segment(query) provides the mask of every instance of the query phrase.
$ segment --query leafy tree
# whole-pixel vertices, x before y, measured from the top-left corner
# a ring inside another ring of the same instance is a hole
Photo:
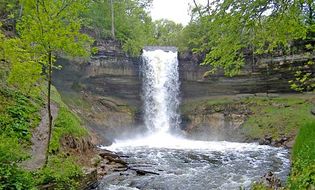
[[[7,31],[15,31],[15,25],[17,17],[21,14],[22,9],[23,8],[19,6],[18,0],[0,0],[0,21],[3,25],[2,28],[3,28]]]
[[[203,64],[209,64],[214,67],[209,73],[214,72],[221,67],[227,75],[232,76],[238,73],[244,64],[244,54],[250,52],[253,57],[267,54],[271,55],[276,54],[284,55],[294,53],[294,42],[299,41],[313,41],[315,36],[314,13],[314,2],[306,0],[299,1],[295,0],[285,1],[268,0],[240,1],[235,1],[225,0],[223,1],[215,1],[203,7],[199,5],[195,8],[195,12],[198,12],[199,18],[194,20],[188,27],[195,25],[199,26],[200,36],[192,36],[197,45],[194,51],[195,53],[204,54]],[[311,79],[311,77],[301,78],[304,79]],[[307,50],[309,52],[314,50]]]
[[[10,74],[7,80],[10,84],[16,87],[20,91],[25,94],[35,96],[39,95],[40,90],[39,86],[39,82],[42,77],[41,73],[42,71],[42,67],[38,62],[42,61],[42,56],[27,51],[28,47],[20,39],[15,37],[16,38],[9,38],[4,40],[4,45],[5,61],[10,64]]]
[[[126,1],[116,2],[115,4],[116,18],[115,16],[116,32],[116,38],[122,42],[124,50],[132,55],[138,55],[143,46],[149,44],[153,41],[153,27],[151,17],[147,14],[146,7],[150,6],[150,1],[142,1],[124,0]]]
[[[114,26],[115,21],[113,20],[115,20],[114,17],[115,19],[114,14],[114,7],[113,0],[110,0],[111,12],[111,30],[112,38],[115,39],[115,24]]]
[[[183,28],[184,27],[180,24],[176,24],[175,22],[169,20],[163,19],[154,22],[154,36],[156,40],[155,44],[163,46],[168,46],[172,45],[173,46],[177,46],[178,43],[179,45],[179,41],[178,37],[181,32]]]
[[[97,0],[89,3],[89,9],[85,16],[85,21],[84,25],[98,38],[113,38],[112,27],[112,22],[113,20],[115,26],[115,39],[122,43],[124,50],[129,53],[133,55],[138,55],[143,46],[148,44],[152,44],[154,40],[153,35],[153,31],[154,27],[150,16],[148,15],[147,8],[150,7],[152,0],[132,0],[112,1],[113,5],[109,0]],[[112,20],[111,9],[112,4],[114,9],[115,14],[114,19]]]
[[[79,16],[85,9],[87,1],[83,0],[73,1],[75,0],[22,0],[21,3],[24,8],[22,19],[17,26],[22,41],[28,45],[26,51],[31,53],[41,58],[39,62],[44,70],[47,78],[47,106],[49,118],[49,132],[48,136],[49,138],[48,142],[50,142],[52,128],[51,101],[51,92],[52,74],[56,56],[62,54],[66,54],[74,56],[89,56],[89,47],[92,42],[91,38],[84,34],[80,33],[81,20]],[[46,162],[47,164],[49,147],[48,146],[46,156]]]

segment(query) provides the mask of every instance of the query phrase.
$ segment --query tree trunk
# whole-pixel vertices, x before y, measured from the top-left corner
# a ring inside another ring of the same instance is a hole
[[[193,0],[193,2],[198,13],[200,18],[202,17],[202,14],[200,8],[196,2],[197,1]]]
[[[51,106],[51,92],[52,74],[52,54],[50,51],[48,54],[48,71],[47,75],[48,85],[47,105],[48,116],[49,120],[48,127],[49,127],[48,136],[47,148],[45,158],[45,163],[44,167],[46,167],[48,163],[49,153],[50,144],[52,129],[52,121]]]
[[[114,18],[114,9],[113,0],[110,0],[111,6],[111,23],[112,21],[111,26],[111,31],[113,39],[115,39],[115,33]]]

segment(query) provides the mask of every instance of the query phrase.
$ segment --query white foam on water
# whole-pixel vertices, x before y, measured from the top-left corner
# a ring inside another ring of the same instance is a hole
[[[113,151],[125,148],[139,147],[150,148],[154,148],[177,149],[196,150],[219,151],[234,151],[238,152],[245,151],[252,151],[266,149],[271,149],[274,147],[259,145],[255,143],[242,143],[222,141],[199,141],[186,139],[182,137],[176,136],[169,133],[162,132],[156,133],[150,135],[138,137],[134,139],[122,140],[116,140],[112,145],[107,147],[102,147]]]

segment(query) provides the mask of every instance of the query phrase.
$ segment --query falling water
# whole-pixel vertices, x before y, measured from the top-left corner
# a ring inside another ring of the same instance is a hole
[[[165,133],[170,131],[170,129],[175,129],[179,124],[179,116],[178,111],[179,101],[178,97],[179,93],[179,81],[178,66],[177,51],[172,48],[173,51],[166,51],[159,49],[153,49],[148,47],[143,50],[142,58],[143,56],[143,66],[142,70],[143,74],[144,112],[144,119],[146,127],[154,133]]]
[[[253,143],[245,143],[209,141],[196,141],[187,139],[176,135],[176,133],[171,133],[172,129],[176,129],[180,122],[178,113],[179,99],[179,89],[177,52],[175,48],[160,48],[146,47],[143,52],[143,86],[144,116],[145,124],[150,133],[144,136],[135,137],[128,139],[117,139],[111,146],[103,148],[118,152],[124,154],[129,167],[158,173],[158,175],[138,175],[132,170],[110,174],[104,178],[98,188],[100,190],[162,189],[171,190],[180,189],[184,190],[207,189],[219,189],[223,190],[230,189],[250,188],[252,182],[258,180],[267,172],[272,171],[282,180],[284,181],[289,171],[288,151],[283,148],[278,148],[267,146],[263,146]]]

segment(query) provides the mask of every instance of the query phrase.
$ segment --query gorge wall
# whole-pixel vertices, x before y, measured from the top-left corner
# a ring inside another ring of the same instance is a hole
[[[116,42],[112,41],[99,41],[96,45],[99,49],[98,53],[93,55],[88,62],[80,64],[65,59],[61,59],[57,62],[64,68],[54,72],[54,84],[65,98],[70,100],[65,102],[70,104],[70,107],[85,119],[90,127],[95,131],[102,134],[107,133],[103,137],[109,141],[122,132],[132,130],[141,131],[142,119],[142,106],[141,95],[142,87],[141,58],[137,58],[131,57],[124,53]],[[193,55],[179,55],[179,66],[181,98],[184,106],[187,102],[216,97],[230,95],[264,93],[287,93],[292,92],[288,82],[290,78],[293,78],[293,74],[284,58],[269,60],[266,58],[253,62],[249,56],[246,61],[247,63],[239,75],[231,78],[227,77],[221,72],[209,77],[204,77],[204,73],[211,68],[208,66],[199,66],[198,61]],[[229,121],[220,113],[220,118],[216,114],[214,119],[203,120],[203,125],[216,126],[220,125],[210,123],[213,120],[218,123],[224,122],[224,126],[236,124],[239,125],[238,119]],[[197,118],[191,118],[192,114],[182,116],[192,122],[188,125],[200,125]],[[81,99],[79,103],[71,100],[72,98]],[[221,117],[225,121],[218,121]]]
[[[183,56],[179,55],[179,69],[181,85],[181,96],[183,100],[192,98],[196,98],[212,96],[229,95],[255,93],[275,93],[292,92],[289,85],[288,80],[294,76],[290,73],[287,65],[283,64],[280,69],[274,65],[279,66],[280,62],[271,64],[265,63],[267,59],[258,60],[253,64],[249,57],[245,66],[242,70],[240,74],[234,77],[226,77],[221,71],[210,77],[204,77],[204,73],[211,68],[208,66],[200,66],[198,60],[193,55]],[[111,42],[98,42],[99,52],[91,57],[89,62],[80,66],[78,71],[81,75],[79,83],[86,84],[88,89],[102,95],[118,97],[127,100],[130,104],[140,106],[141,104],[140,98],[141,94],[141,58],[136,58],[130,57],[121,51],[118,44]]]

